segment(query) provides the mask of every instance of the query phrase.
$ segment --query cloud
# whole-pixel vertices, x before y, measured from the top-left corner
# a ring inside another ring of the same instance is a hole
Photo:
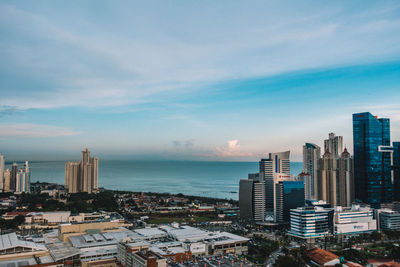
[[[55,126],[36,124],[23,123],[19,124],[0,124],[0,138],[19,137],[32,137],[36,138],[45,137],[52,137],[71,136],[78,135],[81,133],[62,127]]]
[[[21,110],[14,106],[3,105],[1,106],[0,107],[0,118],[6,116],[11,115],[16,113],[21,112]]]
[[[179,150],[183,149],[188,151],[193,149],[195,146],[195,140],[193,139],[189,139],[185,141],[181,141],[177,140],[172,141],[172,145],[174,149]]]
[[[236,140],[232,140],[228,141],[225,145],[215,147],[214,154],[215,156],[224,158],[235,157],[253,157],[254,155],[253,153],[249,152],[245,152],[241,151],[241,146],[240,148],[239,140],[235,139]]]
[[[308,8],[268,3],[255,1],[252,5],[239,5],[229,2],[197,5],[171,6],[162,2],[155,6],[135,3],[131,8],[128,3],[105,8],[100,5],[98,14],[89,8],[71,6],[64,12],[62,4],[53,4],[45,8],[0,4],[0,31],[2,35],[0,71],[4,69],[16,76],[2,83],[0,105],[17,106],[23,108],[51,108],[71,106],[97,107],[129,105],[160,100],[170,102],[166,96],[177,97],[180,92],[197,91],[201,85],[232,79],[266,76],[299,70],[379,61],[399,58],[400,26],[398,16],[399,6],[394,4],[373,4],[354,9],[345,2],[325,5],[315,3]],[[74,19],[70,19],[69,13],[75,13]]]

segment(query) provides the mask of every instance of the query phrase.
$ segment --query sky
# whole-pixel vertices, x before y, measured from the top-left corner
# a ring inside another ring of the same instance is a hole
[[[77,159],[84,146],[101,159],[190,160],[255,161],[271,152],[290,150],[292,161],[302,161],[302,144],[311,142],[321,146],[331,131],[343,136],[346,147],[352,152],[352,113],[368,111],[378,116],[391,118],[391,140],[400,140],[400,1],[198,1],[182,0],[160,1],[0,1],[0,152],[9,160]]]

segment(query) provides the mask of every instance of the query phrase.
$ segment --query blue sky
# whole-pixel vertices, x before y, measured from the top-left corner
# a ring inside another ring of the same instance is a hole
[[[352,113],[367,111],[379,116],[391,118],[392,140],[400,140],[400,3],[395,1],[188,1],[0,1],[0,151],[9,159],[67,159],[79,156],[79,151],[85,146],[102,158],[170,159],[183,160],[256,160],[267,153],[290,149],[292,153],[292,160],[300,161],[302,145],[307,141],[321,145],[330,131],[344,136],[344,143],[352,150]]]

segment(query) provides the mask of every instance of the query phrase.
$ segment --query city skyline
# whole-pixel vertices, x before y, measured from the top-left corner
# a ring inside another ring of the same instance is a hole
[[[239,5],[228,1],[197,3],[172,4],[160,2],[113,5],[103,1],[77,5],[65,2],[37,4],[33,2],[16,3],[11,1],[0,3],[0,30],[2,37],[0,99],[0,152],[6,156],[6,161],[21,160],[74,159],[77,150],[87,146],[102,159],[120,158],[190,160],[256,161],[274,151],[291,151],[293,161],[301,162],[303,143],[314,143],[322,148],[327,133],[333,132],[343,137],[343,145],[353,154],[351,114],[368,111],[377,116],[391,119],[391,140],[400,141],[400,92],[399,88],[400,80],[400,5],[395,2],[321,3],[314,1],[289,5],[275,2],[265,3],[255,1],[248,5]]]

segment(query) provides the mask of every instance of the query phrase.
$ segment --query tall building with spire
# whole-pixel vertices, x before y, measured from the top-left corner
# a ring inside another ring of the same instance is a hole
[[[65,166],[65,184],[68,189],[69,193],[73,193],[84,192],[93,193],[97,191],[98,187],[98,158],[94,157],[90,157],[90,153],[86,147],[82,152],[82,157],[81,161],[75,162],[67,162]]]
[[[337,136],[333,133],[329,133],[329,139],[325,140],[325,153],[318,161],[317,173],[318,173],[316,184],[317,184],[317,199],[327,201],[332,207],[337,206],[350,207],[354,199],[354,179],[353,160],[348,152],[346,148],[342,152],[343,143],[343,139],[341,136]]]
[[[324,146],[325,152],[328,151],[330,152],[333,158],[337,158],[340,157],[340,156],[343,151],[343,137],[341,136],[336,136],[335,133],[329,133],[329,138],[325,140],[324,141]]]
[[[307,179],[304,181],[305,185],[306,199],[316,199],[318,187],[317,188],[318,160],[320,159],[321,155],[320,147],[314,144],[310,143],[306,143],[303,147],[303,176]],[[308,176],[305,175],[308,174]]]

